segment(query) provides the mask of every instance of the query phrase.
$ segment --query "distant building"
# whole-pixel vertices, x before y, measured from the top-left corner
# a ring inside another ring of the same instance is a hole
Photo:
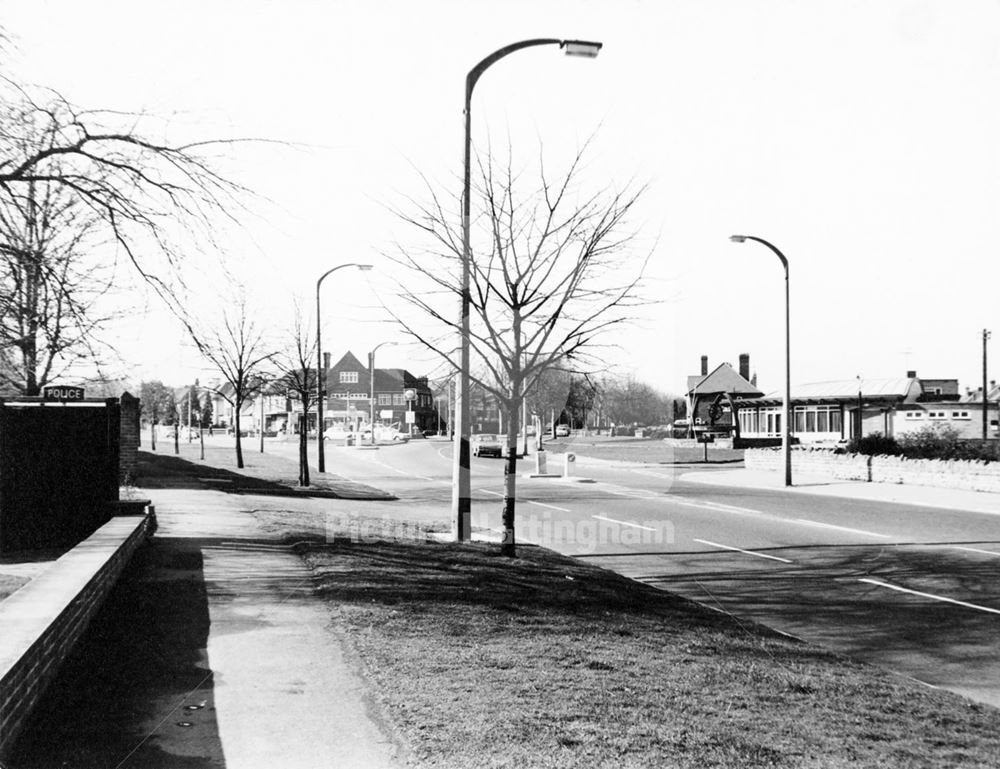
[[[909,371],[905,377],[877,379],[846,379],[792,386],[791,394],[793,414],[792,434],[801,443],[837,442],[876,432],[895,437],[919,430],[926,425],[948,425],[964,438],[982,437],[982,402],[962,402],[957,379],[919,379],[915,371]],[[743,398],[737,404],[740,437],[750,439],[780,439],[782,429],[783,393],[775,391],[756,398]],[[989,405],[991,425],[989,437],[997,437],[996,403]]]
[[[734,370],[730,363],[722,363],[709,373],[708,368],[708,356],[701,356],[701,374],[688,377],[687,386],[689,434],[707,433],[728,435],[734,433],[737,425],[733,417],[735,403],[741,399],[759,397],[763,394],[750,379],[750,354],[742,353],[739,357],[739,371]]]

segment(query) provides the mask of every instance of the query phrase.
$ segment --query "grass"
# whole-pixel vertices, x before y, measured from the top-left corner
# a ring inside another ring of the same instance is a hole
[[[588,435],[576,434],[571,437],[545,441],[545,449],[555,453],[572,451],[580,455],[601,459],[659,464],[704,464],[706,454],[704,446],[672,446],[659,439],[653,438],[612,437],[604,435]],[[707,454],[709,464],[741,462],[743,458],[743,451],[715,447],[709,444]]]
[[[382,712],[409,747],[414,765],[441,767],[912,767],[995,766],[1000,749],[1000,712],[744,623],[613,573],[540,548],[521,546],[516,560],[498,557],[495,546],[349,536],[371,523],[360,519],[331,539],[321,516],[284,512],[258,513],[267,527],[284,532],[314,571],[317,595],[330,606],[338,630],[361,663]]]

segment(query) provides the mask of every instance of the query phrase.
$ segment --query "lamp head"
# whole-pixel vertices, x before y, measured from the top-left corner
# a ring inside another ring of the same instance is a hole
[[[560,47],[564,49],[566,55],[590,58],[596,58],[603,45],[601,42],[574,40],[565,40],[560,42]]]
[[[738,243],[744,243],[748,237],[744,235],[731,235],[729,238],[731,242]]]
[[[362,271],[369,271],[373,269],[373,265],[369,264],[356,264],[357,268]]]

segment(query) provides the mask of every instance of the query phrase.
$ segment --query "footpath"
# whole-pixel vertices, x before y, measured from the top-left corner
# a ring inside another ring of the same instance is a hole
[[[369,706],[360,673],[332,623],[328,608],[312,594],[311,572],[289,546],[264,530],[247,510],[246,494],[261,493],[261,487],[233,493],[238,477],[224,478],[202,465],[200,478],[158,479],[165,488],[137,488],[136,493],[153,501],[158,523],[157,533],[136,557],[46,697],[43,707],[8,761],[7,769],[57,766],[152,769],[159,767],[224,767],[228,769],[343,767],[381,769],[403,764],[402,751]],[[359,499],[365,489],[330,474],[317,474],[315,495]],[[385,497],[373,488],[370,498]]]
[[[914,485],[894,484],[832,479],[819,474],[799,473],[793,476],[793,487],[785,487],[783,473],[773,471],[741,468],[720,470],[684,472],[679,475],[684,480],[705,484],[747,488],[783,490],[789,493],[835,497],[976,512],[986,514],[1000,515],[1000,494],[987,492],[961,490]]]

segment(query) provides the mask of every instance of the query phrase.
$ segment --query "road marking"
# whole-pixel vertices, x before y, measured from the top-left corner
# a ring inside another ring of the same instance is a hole
[[[972,548],[963,546],[952,546],[957,549],[972,552],[991,555],[1000,556],[1000,552],[985,550],[976,548]]]
[[[779,561],[785,563],[794,563],[790,560],[786,559],[753,551],[748,550],[700,539],[694,539],[693,541],[701,543],[710,546],[732,551],[740,552],[749,555]]]
[[[618,524],[637,528],[649,531],[657,531],[657,529],[650,527],[629,522],[615,519],[599,515],[593,515],[592,517],[596,519]]]
[[[532,504],[534,505],[552,509],[562,512],[566,512],[567,513],[572,512],[568,509],[549,504],[535,501],[531,500],[526,500],[528,504]]]
[[[1000,614],[1000,609],[996,609],[978,605],[928,593],[905,588],[869,578],[860,578],[859,581],[890,589],[960,606],[973,609],[995,614]]]
[[[685,506],[739,515],[764,516],[763,512],[757,510],[715,502],[699,502],[679,499],[672,497],[666,497],[664,501]],[[780,520],[786,520],[776,516],[768,516]]]
[[[835,525],[803,519],[794,519],[790,522],[805,525],[810,525],[864,535],[878,538],[893,539],[893,536],[863,530]]]
[[[479,489],[478,491],[481,493],[490,494],[496,496],[503,497],[505,494],[497,492],[487,489]]]

